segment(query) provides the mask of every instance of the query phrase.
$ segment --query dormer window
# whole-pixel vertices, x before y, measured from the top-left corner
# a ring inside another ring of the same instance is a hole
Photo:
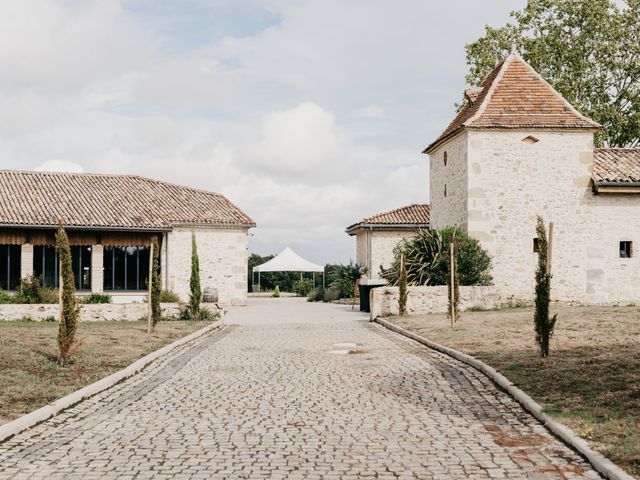
[[[443,158],[445,168],[447,166],[447,162],[448,158],[447,152],[445,150]]]

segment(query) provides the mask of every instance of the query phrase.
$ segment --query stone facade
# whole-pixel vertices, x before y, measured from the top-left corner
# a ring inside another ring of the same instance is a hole
[[[467,181],[469,165],[468,158],[468,137],[466,131],[454,137],[434,151],[430,156],[431,228],[439,229],[456,224],[466,228],[468,212],[468,185]]]
[[[101,321],[105,320],[118,321],[133,321],[147,318],[148,307],[146,303],[114,303],[110,304],[85,304],[80,307],[80,321]],[[42,321],[49,317],[59,318],[59,304],[1,304],[0,309],[0,321],[17,320],[25,318],[30,318],[35,321]],[[175,303],[162,303],[162,316],[169,317],[178,317],[182,305]],[[215,313],[220,311],[214,304],[204,304],[201,306]]]
[[[407,309],[408,314],[439,313],[446,313],[448,309],[448,286],[409,286],[408,290]],[[494,286],[460,286],[460,307],[462,311],[473,307],[492,308],[498,307],[504,301],[500,289]],[[370,314],[372,320],[378,317],[386,317],[398,314],[399,287],[379,287],[371,290]]]
[[[575,301],[592,304],[634,303],[640,301],[640,256],[619,258],[619,241],[630,241],[640,245],[640,197],[632,194],[593,194],[591,186],[591,176],[593,153],[593,136],[591,131],[511,130],[488,130],[472,129],[444,143],[431,153],[432,225],[436,228],[452,225],[459,225],[480,241],[492,257],[494,282],[502,295],[532,299],[537,258],[533,248],[537,215],[554,224],[552,299],[564,301]],[[446,199],[441,194],[444,181],[448,183]],[[448,153],[447,167],[443,165],[443,151]]]
[[[203,290],[208,287],[218,289],[219,303],[223,305],[246,305],[247,297],[248,230],[244,228],[176,228],[167,234],[165,242],[165,263],[168,274],[166,279],[168,288],[176,292],[182,300],[188,300],[191,269],[192,230],[195,233],[200,265],[200,282]]]
[[[21,246],[21,265],[20,278],[25,278],[30,277],[33,273],[33,259],[34,261],[33,245],[27,243],[22,245]]]
[[[368,268],[368,277],[373,280],[379,280],[380,276],[381,266],[386,269],[392,264],[394,259],[393,252],[394,248],[404,239],[413,237],[418,233],[414,230],[405,229],[401,230],[385,229],[370,229],[361,228],[356,235],[356,261],[357,265]]]

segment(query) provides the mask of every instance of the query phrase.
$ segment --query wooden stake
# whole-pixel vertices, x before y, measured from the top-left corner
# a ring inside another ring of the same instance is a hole
[[[451,306],[450,308],[451,326],[454,327],[456,319],[455,316],[455,255],[455,248],[453,238],[450,244],[450,302]]]
[[[551,275],[552,259],[553,240],[554,226],[553,222],[550,222],[549,227],[548,241],[547,250],[547,272],[546,270],[547,275]]]
[[[153,276],[152,278],[153,270],[153,266],[154,248],[153,241],[150,246],[149,268],[148,287],[148,334],[151,334],[152,330],[152,301],[151,297],[152,293],[152,288]]]

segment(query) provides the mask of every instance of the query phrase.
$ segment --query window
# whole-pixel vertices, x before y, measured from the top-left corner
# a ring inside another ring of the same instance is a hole
[[[20,282],[21,274],[21,247],[18,245],[0,245],[0,289],[7,290],[15,290]]]
[[[447,186],[445,183],[444,188],[444,196],[446,199],[447,195]]]
[[[104,290],[110,290],[115,291],[120,290],[127,291],[146,290],[149,270],[149,247],[105,247],[104,252]]]
[[[43,246],[34,246],[34,275],[43,278],[43,284],[48,287],[59,288],[59,260],[57,252],[53,245],[45,245]],[[71,246],[72,266],[74,277],[75,288],[78,290],[91,290],[91,246]]]
[[[448,158],[447,152],[445,150],[443,158],[444,164],[444,166],[447,166],[447,162]]]
[[[631,258],[632,256],[632,242],[630,241],[621,241],[620,244],[619,252],[620,258]]]
[[[533,251],[534,253],[538,253],[539,249],[539,237],[538,239],[537,237],[533,239]]]

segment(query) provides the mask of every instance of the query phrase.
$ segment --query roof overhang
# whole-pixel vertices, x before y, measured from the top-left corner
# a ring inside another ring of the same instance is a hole
[[[596,194],[608,193],[619,194],[636,194],[640,193],[640,182],[593,182],[593,189]]]
[[[418,230],[422,229],[429,228],[430,224],[377,224],[373,223],[369,224],[360,224],[356,224],[349,227],[344,231],[351,236],[356,235],[358,230]]]
[[[212,224],[208,223],[204,224],[190,223],[176,223],[170,226],[144,227],[114,226],[84,225],[68,225],[63,223],[63,227],[67,230],[113,231],[130,232],[168,232],[176,228],[214,228],[218,229],[253,228],[257,224]],[[29,229],[41,230],[45,229],[49,230],[58,228],[59,224],[44,224],[40,225],[24,224],[0,223],[0,228]]]

